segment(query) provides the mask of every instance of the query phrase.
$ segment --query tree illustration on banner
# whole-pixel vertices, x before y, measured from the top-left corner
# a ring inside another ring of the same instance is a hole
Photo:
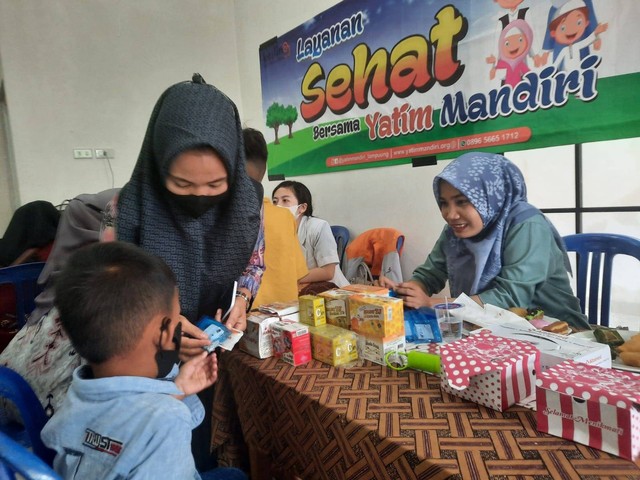
[[[266,126],[274,129],[275,139],[274,144],[278,144],[280,143],[278,134],[280,125],[287,125],[289,130],[288,138],[293,138],[292,129],[293,123],[298,119],[298,112],[295,106],[291,105],[285,107],[281,104],[274,102],[268,109],[266,115]]]

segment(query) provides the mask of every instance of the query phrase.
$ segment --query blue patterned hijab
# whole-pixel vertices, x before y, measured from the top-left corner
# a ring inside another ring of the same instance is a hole
[[[178,278],[181,313],[194,323],[204,314],[214,315],[227,292],[249,263],[257,238],[260,222],[260,206],[256,199],[256,191],[245,170],[244,150],[241,124],[235,104],[219,90],[194,76],[194,82],[182,82],[167,89],[158,100],[152,113],[139,156],[130,181],[123,187],[118,200],[116,225],[117,239],[136,244],[165,260]],[[165,181],[171,163],[181,152],[200,146],[211,146],[223,160],[228,174],[229,194],[225,201],[197,218],[192,218],[167,199]]]
[[[450,226],[445,227],[446,239],[445,250],[451,294],[455,297],[464,292],[469,295],[474,295],[486,290],[502,268],[502,258],[503,244],[510,228],[535,215],[543,215],[538,209],[528,203],[524,177],[516,165],[501,155],[488,153],[470,152],[462,155],[453,161],[434,179],[433,186],[436,201],[439,202],[439,181],[444,180],[465,195],[478,212],[483,222],[483,230],[474,238],[462,239],[455,236]],[[549,222],[558,246],[565,254],[565,266],[570,270],[569,260],[562,239],[553,225]]]

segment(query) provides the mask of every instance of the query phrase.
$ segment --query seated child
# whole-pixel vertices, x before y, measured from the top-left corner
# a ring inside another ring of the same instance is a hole
[[[76,369],[65,401],[42,431],[42,441],[56,452],[53,468],[66,479],[99,479],[148,478],[199,479],[191,451],[191,432],[203,419],[204,409],[196,394],[214,383],[218,377],[217,357],[203,352],[178,368],[182,332],[180,310],[175,276],[163,261],[130,244],[119,242],[93,244],[82,248],[72,255],[56,282],[55,295],[61,322],[76,350],[89,363]],[[202,479],[246,479],[240,470],[220,468],[204,473]]]

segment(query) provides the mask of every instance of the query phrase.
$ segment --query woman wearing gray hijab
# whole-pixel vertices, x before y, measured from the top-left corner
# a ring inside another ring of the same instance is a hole
[[[242,330],[246,329],[246,313],[258,289],[264,268],[264,239],[261,217],[262,190],[246,174],[242,130],[236,106],[227,96],[195,74],[191,82],[181,82],[167,89],[158,100],[152,113],[137,162],[130,181],[122,188],[103,236],[133,243],[160,257],[170,266],[177,278],[181,312],[191,323],[195,323],[204,315],[214,317],[218,309],[226,310],[232,299],[234,282],[238,281],[234,306],[225,324]],[[206,409],[205,420],[193,433],[192,449],[198,470],[205,471],[216,465],[210,451],[213,388],[209,388],[199,395]],[[188,355],[207,344],[187,322],[183,322],[183,330],[193,338],[183,338],[181,351]]]

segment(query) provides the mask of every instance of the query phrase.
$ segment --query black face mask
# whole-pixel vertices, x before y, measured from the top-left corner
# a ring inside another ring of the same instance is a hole
[[[157,378],[166,378],[171,372],[179,363],[179,353],[181,344],[182,332],[182,322],[178,322],[174,332],[172,340],[175,345],[175,349],[169,350],[159,349],[155,357],[158,369]],[[165,331],[168,327],[170,320],[165,318],[161,327],[161,331]]]
[[[186,213],[193,218],[198,218],[212,208],[223,202],[228,196],[229,192],[228,190],[222,194],[211,196],[183,195],[176,194],[167,190],[169,200],[180,208]]]

